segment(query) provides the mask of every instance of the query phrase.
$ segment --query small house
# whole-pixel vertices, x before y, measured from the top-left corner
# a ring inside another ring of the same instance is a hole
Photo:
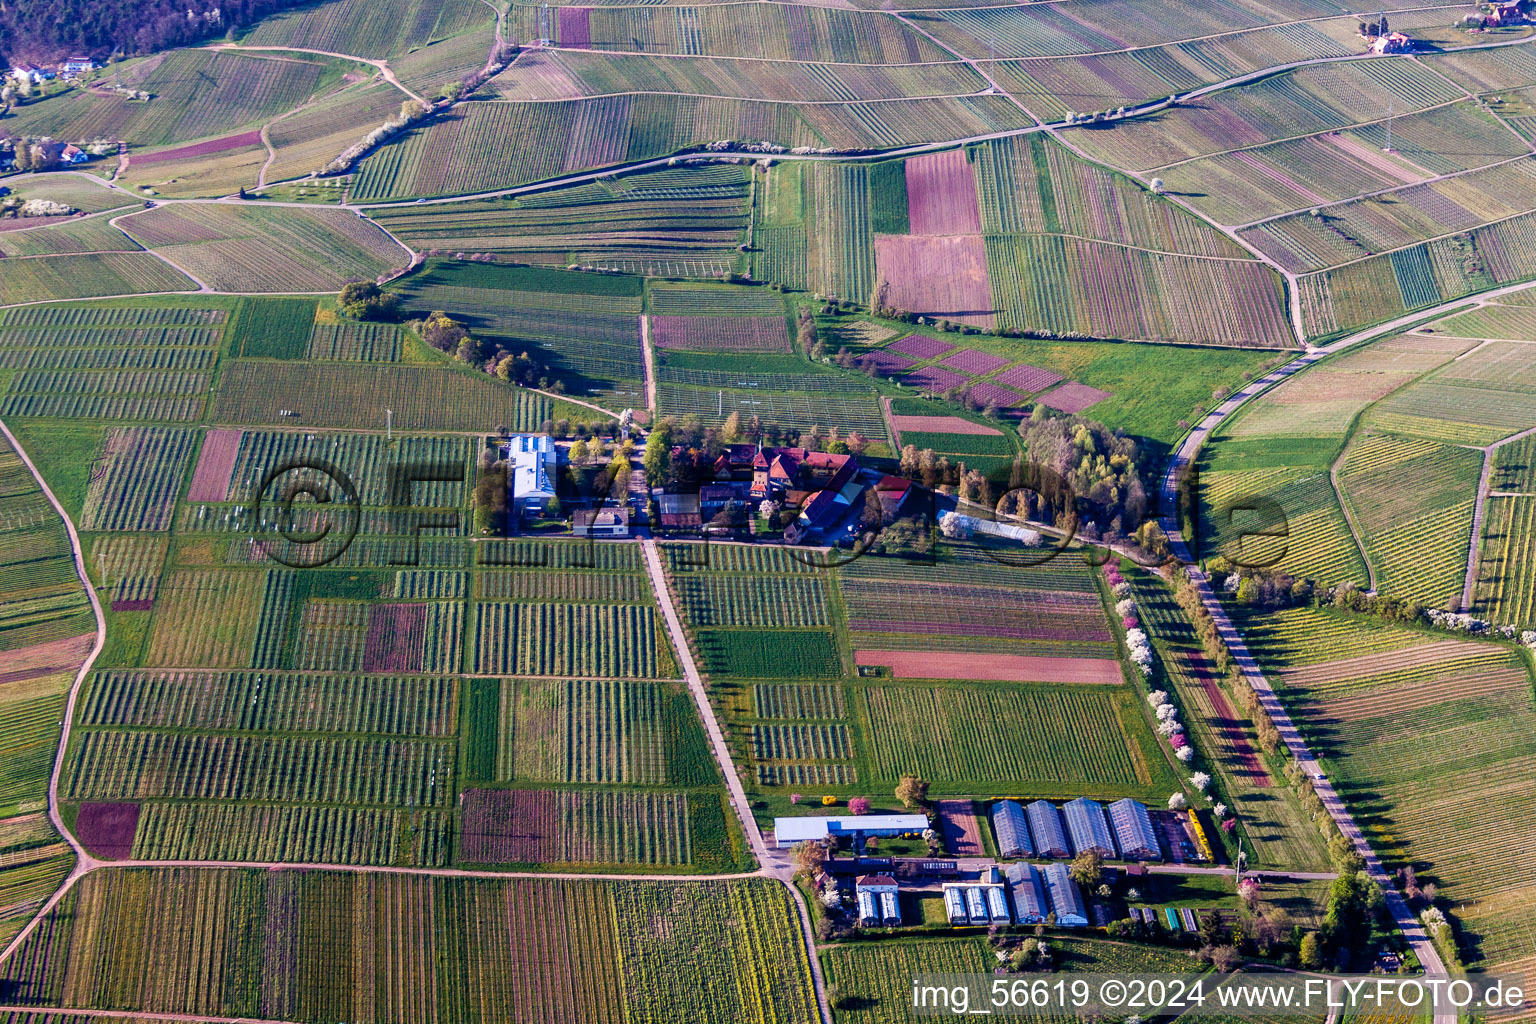
[[[875,485],[876,493],[881,503],[884,517],[890,520],[898,519],[915,512],[919,503],[917,485],[912,481],[902,477],[885,475]]]
[[[1372,51],[1378,54],[1395,54],[1412,52],[1414,42],[1404,33],[1397,31],[1392,31],[1375,39],[1371,45]]]
[[[859,901],[861,923],[865,923],[864,918],[864,901],[867,896],[871,902],[872,909],[877,911],[874,918],[874,923],[889,926],[898,926],[901,922],[898,897],[899,889],[897,881],[889,875],[865,875],[856,879],[855,888]]]
[[[1029,805],[1026,814],[1036,853],[1041,858],[1066,858],[1072,855],[1061,813],[1055,804],[1045,800],[1037,800]]]
[[[45,72],[37,66],[29,64],[21,64],[13,66],[10,70],[9,77],[17,81],[30,85],[40,85],[45,79]]]
[[[1041,871],[1043,886],[1058,927],[1085,927],[1089,924],[1084,900],[1078,887],[1071,877],[1066,864],[1054,863],[1045,866]]]
[[[89,154],[78,147],[71,144],[65,146],[61,152],[60,157],[61,161],[66,164],[74,165],[86,162],[90,159]]]
[[[1102,806],[1089,798],[1083,797],[1067,803],[1063,809],[1073,848],[1076,853],[1093,851],[1105,858],[1114,858],[1118,853],[1114,837],[1111,831]]]
[[[1003,800],[993,804],[991,815],[999,856],[1005,858],[1028,857],[1034,853],[1024,809],[1017,801]]]
[[[699,494],[663,494],[658,498],[659,513],[663,530],[672,531],[698,531],[702,525]]]
[[[629,536],[630,528],[630,511],[626,508],[578,509],[573,515],[573,534],[578,537],[607,538],[625,538]]]

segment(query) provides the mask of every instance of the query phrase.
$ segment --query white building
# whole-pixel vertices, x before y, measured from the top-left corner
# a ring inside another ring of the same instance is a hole
[[[908,835],[919,835],[930,826],[926,815],[916,814],[820,817],[781,817],[775,819],[774,830],[776,846],[780,848],[791,847],[801,842],[818,842],[830,835],[834,837],[888,837]]]
[[[877,925],[896,926],[901,923],[898,897],[899,887],[895,879],[887,875],[864,875],[856,880],[855,888],[858,901],[860,923],[868,926]]]
[[[539,435],[512,435],[507,441],[504,449],[505,457],[511,468],[509,475],[509,509],[519,514],[541,514],[557,502],[556,483],[556,469],[558,462],[558,450],[550,437]]]
[[[578,510],[573,513],[573,535],[579,537],[591,537],[624,538],[629,536],[630,526],[630,514],[628,508],[604,508],[593,510]]]

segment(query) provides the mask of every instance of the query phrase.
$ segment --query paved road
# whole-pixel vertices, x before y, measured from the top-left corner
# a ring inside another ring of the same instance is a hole
[[[1427,973],[1445,975],[1445,964],[1385,868],[1319,764],[1211,588],[1207,575],[1194,566],[1193,554],[1181,534],[1176,515],[1162,520],[1175,556],[1189,568],[1189,575],[1240,671],[1275,724],[1288,750],[1312,780],[1315,791],[1342,834],[1348,836],[1364,859],[1370,876],[1383,888],[1389,911]],[[1175,451],[1158,492],[1164,510],[1178,509],[1178,491],[1186,468],[1192,464],[1210,433],[1240,407],[1284,380],[1324,358],[1366,341],[1381,338],[1469,303],[1465,297],[1345,337],[1326,346],[1314,349],[1251,383],[1231,396],[1187,434]],[[1497,289],[1478,297],[1483,300],[1534,287],[1530,282]],[[1436,1015],[1435,1024],[1455,1024],[1455,1015]]]

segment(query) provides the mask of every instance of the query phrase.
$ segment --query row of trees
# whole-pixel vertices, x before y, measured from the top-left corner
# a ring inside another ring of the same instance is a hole
[[[426,318],[415,325],[417,333],[429,345],[502,380],[526,387],[533,387],[559,394],[565,391],[564,383],[551,375],[547,366],[523,351],[515,354],[500,346],[493,347],[474,336],[465,324],[439,310],[430,312]],[[400,295],[383,289],[376,282],[356,282],[345,285],[337,297],[343,314],[356,320],[393,321],[399,320],[401,305]]]

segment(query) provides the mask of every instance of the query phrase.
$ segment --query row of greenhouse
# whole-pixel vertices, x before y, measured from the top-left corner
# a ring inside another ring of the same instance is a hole
[[[1131,861],[1159,861],[1163,859],[1157,835],[1147,806],[1132,799],[1120,799],[1106,806],[1083,796],[1060,807],[1048,800],[1036,800],[1026,807],[1013,800],[1001,800],[992,805],[991,816],[1000,856],[1004,858],[1064,859],[1093,850],[1106,859],[1121,859]]]

